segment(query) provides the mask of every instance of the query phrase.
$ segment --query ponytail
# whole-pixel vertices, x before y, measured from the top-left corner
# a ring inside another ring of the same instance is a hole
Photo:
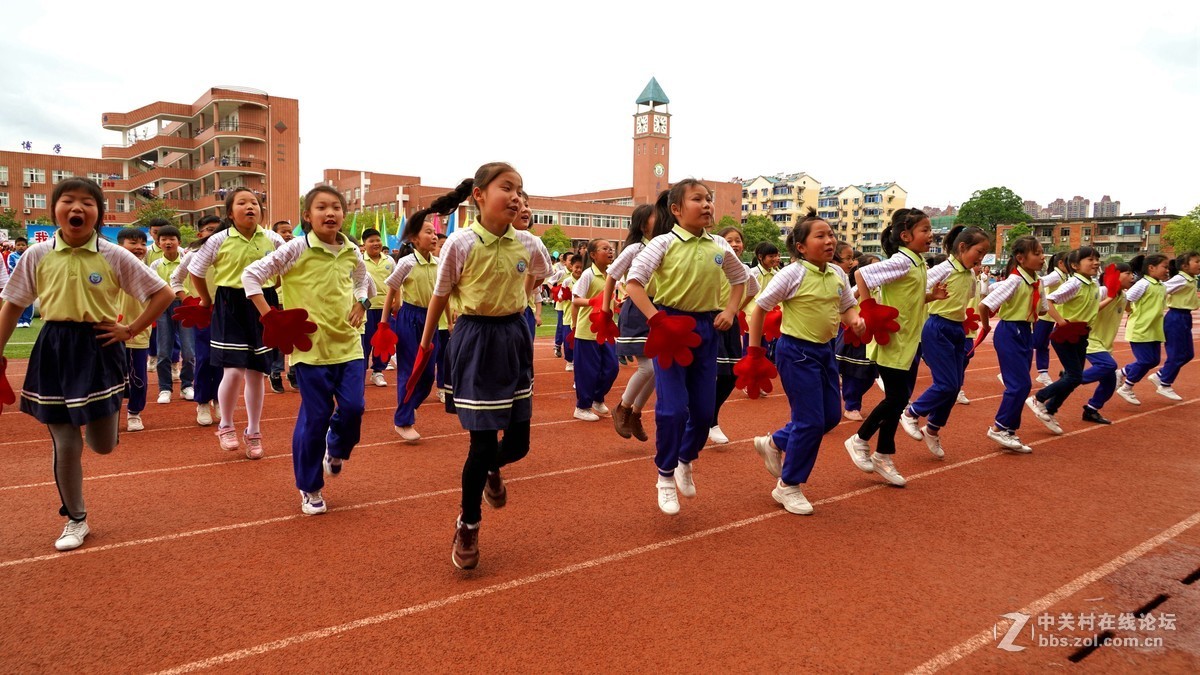
[[[1147,256],[1144,254],[1139,254],[1132,258],[1129,263],[1131,270],[1139,280],[1144,274],[1145,263]]]
[[[960,257],[959,247],[969,249],[981,243],[991,243],[991,239],[987,233],[979,227],[962,225],[954,225],[943,240],[943,248],[946,254],[956,258]]]
[[[903,208],[897,210],[893,215],[891,223],[883,231],[881,235],[881,245],[884,252],[889,256],[894,255],[904,243],[901,237],[902,233],[913,229],[921,222],[929,218],[922,210],[913,208]]]
[[[675,219],[669,208],[670,202],[670,190],[665,190],[660,193],[655,202],[654,206],[655,210],[656,222],[652,238],[670,232],[676,223]]]

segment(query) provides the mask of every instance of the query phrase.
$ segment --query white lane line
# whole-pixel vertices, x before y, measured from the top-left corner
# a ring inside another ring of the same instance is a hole
[[[1017,611],[1024,614],[1037,615],[1075,594],[1106,576],[1127,565],[1200,523],[1200,511],[1102,565],[1087,572]],[[937,672],[954,664],[982,648],[995,643],[996,630],[1007,631],[1013,620],[1001,618],[995,627],[983,630],[967,640],[949,649],[910,671],[910,675],[926,675]]]
[[[426,612],[470,600],[591,569],[674,546],[753,525],[788,513],[781,510],[774,511],[690,534],[673,538],[471,591],[336,625],[314,630],[178,666],[158,673],[162,675],[190,672],[208,668],[324,638]],[[919,473],[909,477],[909,481],[919,480],[1006,454],[1003,450]],[[893,488],[885,482],[815,501],[813,506],[829,504],[878,491]],[[1200,512],[1168,531],[1169,533],[1187,523],[1180,532],[1200,521]],[[1132,419],[1158,413],[1176,406],[1171,406],[1124,419]],[[1039,445],[1069,436],[1065,434],[1037,441]],[[1146,542],[1116,560],[1120,560],[1150,543]],[[1091,427],[1071,434],[1086,433],[1103,427]],[[1200,401],[1194,399],[1177,405],[1187,405]],[[991,631],[979,634],[990,638]],[[731,443],[745,443],[749,440],[739,440]]]

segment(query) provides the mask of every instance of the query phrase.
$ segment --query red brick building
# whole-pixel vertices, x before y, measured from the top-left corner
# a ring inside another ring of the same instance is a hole
[[[0,210],[14,209],[17,222],[28,225],[39,219],[51,220],[50,201],[55,185],[64,178],[77,177],[90,178],[99,182],[108,179],[118,168],[113,162],[101,159],[23,152],[0,151]],[[9,232],[12,237],[25,236],[25,231]],[[106,208],[113,208],[113,200],[107,200]]]
[[[1162,235],[1168,225],[1181,217],[1174,215],[1131,215],[1105,218],[1080,218],[1074,219],[1056,218],[1031,220],[1028,225],[1047,253],[1066,251],[1086,245],[1097,249],[1102,259],[1118,254],[1127,260],[1138,254],[1151,253],[1173,254],[1172,248],[1162,240]],[[1008,233],[1015,225],[1001,225],[997,227],[996,248],[998,262],[1002,263],[1007,260]]]
[[[577,244],[596,238],[606,238],[617,244],[624,239],[634,206],[653,202],[661,190],[669,188],[670,130],[669,100],[653,77],[636,101],[633,119],[633,181],[630,187],[559,196],[540,196],[531,194],[530,205],[533,212],[533,232],[540,234],[553,225],[558,225]],[[382,210],[397,216],[401,213],[408,215],[428,206],[439,196],[450,191],[452,187],[422,185],[420,177],[351,170],[325,169],[322,183],[332,186],[346,196],[350,211]],[[714,192],[717,220],[726,214],[738,220],[741,216],[741,183],[704,181]],[[473,207],[465,203],[460,209],[458,222],[468,222],[475,216]],[[526,185],[527,190],[536,190],[536,186]]]

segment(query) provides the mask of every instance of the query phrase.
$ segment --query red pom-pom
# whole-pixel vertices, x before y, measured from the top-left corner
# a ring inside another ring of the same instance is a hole
[[[981,322],[981,317],[976,313],[975,308],[971,307],[966,309],[966,318],[962,323],[964,334],[968,335],[972,332],[979,329]]]
[[[318,327],[316,323],[309,320],[309,315],[306,309],[298,308],[289,310],[273,309],[259,319],[264,327],[262,340],[264,346],[278,349],[285,354],[291,354],[294,350],[307,351],[313,347],[309,335],[317,331]]]
[[[748,347],[746,355],[733,366],[733,373],[737,378],[735,384],[737,388],[745,390],[751,399],[757,399],[763,393],[770,393],[773,388],[771,380],[779,375],[776,368],[767,358],[765,349],[761,347]]]
[[[387,362],[396,351],[396,346],[398,342],[398,337],[392,330],[386,321],[381,321],[373,335],[370,343],[375,357]]]
[[[658,311],[648,322],[650,329],[644,348],[645,355],[650,358],[656,358],[661,367],[670,368],[675,362],[685,367],[691,364],[693,359],[692,349],[701,345],[701,336],[695,332],[696,323],[694,318],[684,315],[669,315],[663,311]]]

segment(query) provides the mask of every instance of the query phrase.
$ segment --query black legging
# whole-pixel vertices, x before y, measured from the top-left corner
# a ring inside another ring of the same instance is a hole
[[[506,429],[502,441],[497,430],[470,431],[470,444],[468,456],[464,465],[462,475],[462,522],[468,524],[480,523],[482,495],[488,472],[493,472],[526,456],[530,448],[530,420],[514,422]]]
[[[716,401],[713,419],[712,426],[719,426],[719,417],[721,408],[732,392],[735,388],[736,380],[736,376],[732,375],[724,375],[718,374],[716,382]]]
[[[858,437],[868,441],[878,430],[881,434],[875,451],[880,454],[889,455],[895,453],[895,436],[901,414],[907,405],[913,391],[917,374],[918,356],[911,368],[906,370],[877,366],[877,371],[884,384],[886,396],[875,407],[861,425],[857,433]]]

